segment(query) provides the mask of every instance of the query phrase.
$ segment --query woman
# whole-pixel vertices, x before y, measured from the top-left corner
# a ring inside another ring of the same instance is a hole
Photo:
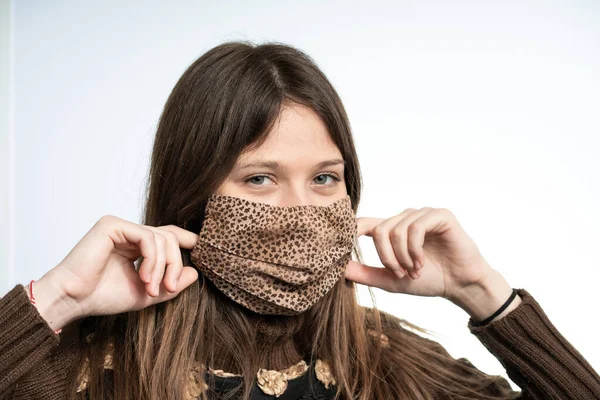
[[[421,399],[596,398],[600,392],[600,378],[582,356],[556,330],[533,297],[524,288],[514,292],[499,272],[490,267],[449,209],[408,209],[388,219],[355,217],[361,190],[360,170],[347,116],[335,90],[309,57],[297,49],[277,43],[228,42],[211,49],[188,68],[173,89],[162,114],[155,139],[143,226],[110,215],[100,219],[58,266],[28,286],[18,285],[0,301],[0,388],[3,398],[184,399],[196,398],[315,399]],[[447,298],[470,314],[468,327],[499,360],[522,391],[513,391],[505,379],[480,372],[467,359],[453,359],[441,345],[405,328],[424,330],[374,308],[359,307],[355,295],[355,282],[394,292]],[[372,237],[385,269],[363,265],[355,239],[363,234]],[[359,261],[348,258],[353,250]]]

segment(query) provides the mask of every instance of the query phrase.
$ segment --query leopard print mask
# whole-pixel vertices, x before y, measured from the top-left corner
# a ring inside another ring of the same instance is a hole
[[[226,195],[213,194],[207,201],[204,221],[196,244],[190,254],[192,262],[206,278],[210,279],[217,288],[232,300],[259,314],[272,315],[297,315],[308,309],[330,290],[343,274],[356,240],[357,223],[349,195],[326,206],[314,205],[276,206]]]

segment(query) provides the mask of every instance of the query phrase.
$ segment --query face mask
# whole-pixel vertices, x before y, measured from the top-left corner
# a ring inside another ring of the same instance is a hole
[[[257,313],[271,315],[293,315],[302,313],[313,305],[333,287],[343,274],[356,240],[357,223],[349,195],[326,206],[312,205],[286,206],[274,206],[237,197],[213,194],[207,201],[204,221],[196,244],[191,253],[192,263],[222,292],[232,300]]]

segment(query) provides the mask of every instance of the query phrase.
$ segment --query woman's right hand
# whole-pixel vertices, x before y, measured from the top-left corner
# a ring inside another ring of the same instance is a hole
[[[55,331],[73,320],[90,315],[107,315],[138,310],[176,297],[179,293],[198,279],[198,273],[194,267],[183,265],[180,248],[192,249],[196,243],[198,235],[174,225],[155,227],[141,225],[113,216],[107,215],[99,219],[95,224],[59,264],[34,283],[34,291],[37,309]],[[137,272],[135,262],[140,256],[144,259]]]

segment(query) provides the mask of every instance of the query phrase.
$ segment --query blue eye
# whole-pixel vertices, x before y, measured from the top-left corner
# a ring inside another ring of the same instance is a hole
[[[264,178],[266,178],[270,179],[269,176],[265,175],[256,175],[252,177],[251,177],[245,181],[251,183],[252,185],[261,186],[265,186],[261,184],[264,182]],[[260,181],[256,182],[256,180],[258,177]],[[250,182],[253,180],[255,180],[254,182]],[[262,180],[260,179],[261,177],[262,179]]]
[[[314,181],[318,183],[318,185],[324,186],[328,186],[332,185],[336,182],[340,182],[341,180],[336,174],[330,173],[323,173],[314,178],[313,182]],[[263,183],[265,178],[271,180],[273,179],[268,175],[256,175],[244,180],[251,185],[256,186],[265,186]],[[334,182],[329,183],[327,183],[327,177],[332,178]]]
[[[335,174],[328,173],[324,173],[319,175],[315,178],[315,181],[322,177],[325,177],[325,181],[327,180],[327,176],[328,177],[332,178],[335,182],[339,182],[341,179],[336,176]],[[322,182],[322,179],[321,180]]]

